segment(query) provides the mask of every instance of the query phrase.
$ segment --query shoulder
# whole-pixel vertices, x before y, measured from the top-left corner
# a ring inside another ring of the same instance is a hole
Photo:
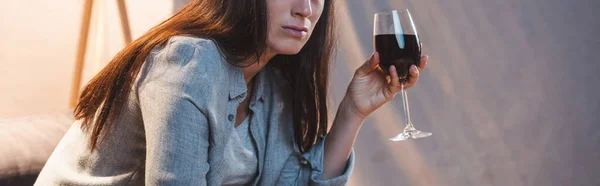
[[[215,42],[209,39],[202,38],[191,36],[176,35],[168,39],[164,46],[156,47],[155,50],[158,50],[158,53],[162,53],[166,55],[166,60],[170,62],[184,62],[192,60],[191,58],[195,56],[204,58],[208,60],[220,60],[222,56]]]
[[[226,74],[225,70],[227,66],[227,62],[218,47],[215,41],[208,39],[191,36],[185,36],[179,35],[177,36],[173,36],[167,40],[164,44],[157,46],[150,52],[146,58],[145,66],[149,72],[158,71],[164,73],[169,72],[173,74],[161,74],[161,76],[172,75],[168,77],[189,79],[198,76],[202,76],[206,75],[211,76],[217,76]]]
[[[193,92],[201,89],[208,90],[216,87],[205,87],[213,84],[205,82],[214,82],[223,81],[227,74],[226,63],[224,58],[214,41],[207,39],[190,36],[172,36],[168,41],[161,45],[154,48],[147,57],[138,77],[139,88],[142,88],[149,84],[159,84],[163,88],[171,87],[173,91]]]
[[[196,37],[196,36],[181,35],[177,35],[169,38],[167,42],[167,45],[171,45],[173,46],[185,48],[188,50],[193,49],[197,49],[203,52],[209,52],[219,53],[219,51],[216,44],[213,40],[205,38]]]

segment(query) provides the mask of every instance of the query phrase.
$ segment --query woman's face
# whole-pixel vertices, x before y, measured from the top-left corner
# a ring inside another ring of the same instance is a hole
[[[268,20],[269,20],[267,42],[269,49],[276,54],[281,54],[292,55],[298,53],[309,39],[313,30],[323,11],[324,1],[326,0],[267,0]]]

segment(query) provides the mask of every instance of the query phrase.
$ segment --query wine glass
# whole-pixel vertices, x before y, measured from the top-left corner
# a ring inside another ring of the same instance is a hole
[[[379,53],[380,62],[380,66],[384,72],[389,75],[389,68],[392,64],[396,67],[397,73],[400,79],[402,87],[401,91],[405,116],[406,125],[402,133],[390,138],[391,141],[400,141],[421,138],[431,136],[433,133],[419,131],[415,129],[410,119],[410,115],[407,95],[404,86],[408,79],[409,69],[412,64],[419,66],[421,55],[421,46],[417,32],[413,21],[408,9],[403,10],[394,10],[376,13],[374,17],[374,42],[376,51]]]

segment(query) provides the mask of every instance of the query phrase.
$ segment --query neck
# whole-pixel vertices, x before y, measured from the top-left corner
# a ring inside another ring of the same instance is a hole
[[[268,48],[267,51],[261,55],[261,57],[258,62],[254,61],[244,61],[243,64],[253,64],[246,67],[242,68],[242,72],[243,72],[246,84],[248,85],[256,74],[262,70],[267,64],[276,54],[270,50]]]

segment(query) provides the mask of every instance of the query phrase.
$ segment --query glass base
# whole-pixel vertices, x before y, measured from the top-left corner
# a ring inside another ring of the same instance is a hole
[[[394,141],[402,141],[410,139],[415,139],[427,137],[432,135],[432,133],[428,132],[424,132],[417,130],[413,128],[412,130],[405,130],[401,133],[389,139],[389,140]]]

